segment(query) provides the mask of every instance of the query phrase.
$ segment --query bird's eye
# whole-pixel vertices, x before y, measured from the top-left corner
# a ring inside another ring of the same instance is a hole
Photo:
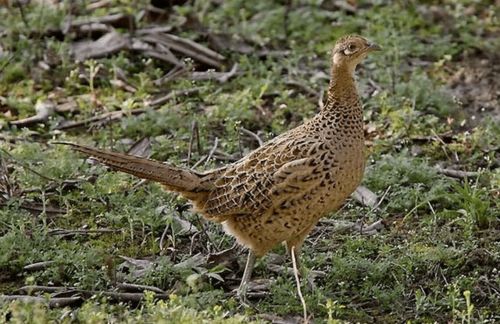
[[[357,48],[356,44],[349,44],[345,50],[344,49],[344,54],[346,55],[350,55],[356,52]]]

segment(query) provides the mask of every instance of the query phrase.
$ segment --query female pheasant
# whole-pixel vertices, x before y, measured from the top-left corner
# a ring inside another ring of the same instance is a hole
[[[196,172],[188,169],[175,167],[155,161],[120,153],[110,152],[71,143],[62,142],[114,169],[161,183],[169,191],[174,191],[192,201],[195,210],[209,220],[222,224],[227,232],[235,237],[239,243],[249,248],[247,263],[238,292],[240,298],[245,298],[247,287],[256,257],[262,256],[279,243],[285,242],[289,251],[294,251],[296,258],[305,239],[321,217],[339,208],[344,201],[358,186],[362,178],[365,166],[362,105],[359,100],[354,79],[355,68],[370,52],[380,50],[379,46],[360,36],[350,35],[337,40],[332,53],[332,67],[327,102],[318,114],[305,123],[278,136],[236,162],[220,168],[204,172]]]

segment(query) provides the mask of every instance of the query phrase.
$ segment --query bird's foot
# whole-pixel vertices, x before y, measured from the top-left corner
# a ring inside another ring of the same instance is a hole
[[[235,294],[235,295],[239,301],[241,306],[242,306],[246,308],[254,307],[248,299],[248,285],[244,284],[246,285],[242,285],[238,288],[233,291]]]
[[[242,307],[246,307],[255,308],[255,303],[249,300],[257,300],[268,297],[270,294],[269,290],[272,284],[272,280],[266,279],[256,279],[244,285],[240,285],[240,287],[232,291],[232,294],[239,300]]]

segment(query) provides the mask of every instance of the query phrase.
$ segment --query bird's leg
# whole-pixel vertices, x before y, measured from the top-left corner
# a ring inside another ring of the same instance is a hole
[[[292,245],[292,243],[288,243],[288,241],[286,246],[287,250],[287,254],[292,258],[292,254],[294,254],[296,260],[296,264],[299,271],[301,275],[302,278],[303,274],[303,266],[300,258],[301,250],[301,245]]]
[[[309,276],[305,276],[308,272],[306,268],[303,264],[300,258],[302,244],[293,245],[293,243],[288,243],[287,241],[287,252],[290,256],[291,260],[294,257],[295,257],[297,267],[301,278],[305,278],[307,282],[307,286],[311,291],[315,289],[316,287],[315,283],[314,282],[314,277],[309,274]],[[295,255],[293,256],[292,257],[292,253]]]
[[[247,305],[249,305],[247,297],[247,294],[248,286],[252,273],[256,259],[256,257],[255,253],[251,250],[249,250],[249,251],[246,264],[239,288],[238,288],[237,292],[237,296],[242,304]]]
[[[296,281],[297,289],[298,294],[303,307],[304,324],[305,323],[307,323],[308,316],[307,315],[307,306],[300,287],[301,286],[300,282],[298,266],[298,260],[296,251],[295,246],[291,246],[290,250],[291,254],[292,263],[294,272],[294,276]]]

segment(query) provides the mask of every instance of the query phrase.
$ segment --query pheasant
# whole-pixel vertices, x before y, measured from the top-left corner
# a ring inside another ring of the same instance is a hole
[[[249,248],[248,258],[237,294],[241,299],[245,296],[256,258],[264,255],[276,245],[284,242],[293,259],[297,259],[303,242],[322,216],[338,209],[344,201],[358,187],[364,172],[365,162],[362,106],[358,97],[354,76],[355,68],[370,52],[380,50],[379,46],[360,36],[350,35],[337,40],[332,52],[332,66],[327,101],[319,113],[305,123],[274,138],[236,162],[213,170],[198,172],[185,168],[176,167],[156,161],[120,153],[105,151],[68,142],[56,142],[60,144],[71,145],[73,149],[83,153],[114,169],[162,184],[166,190],[176,192],[192,202],[194,210],[208,220],[222,224],[226,232],[235,237],[239,243]]]

